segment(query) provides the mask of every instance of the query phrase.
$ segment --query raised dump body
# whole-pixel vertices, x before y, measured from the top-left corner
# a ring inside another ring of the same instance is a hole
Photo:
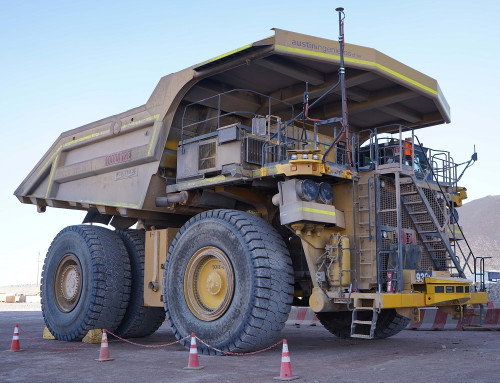
[[[88,211],[83,222],[114,225],[116,231],[90,225],[71,226],[58,233],[47,255],[42,278],[42,305],[47,326],[57,339],[81,339],[90,328],[106,328],[128,338],[153,333],[167,316],[176,336],[180,339],[193,332],[221,350],[248,351],[267,346],[279,336],[292,304],[310,306],[328,330],[339,337],[383,338],[394,335],[419,316],[419,307],[436,306],[460,316],[466,304],[486,302],[486,295],[465,278],[465,271],[475,271],[477,258],[467,246],[455,210],[466,196],[465,188],[458,186],[457,166],[449,153],[421,146],[414,131],[450,121],[449,107],[435,80],[371,48],[274,29],[274,35],[163,78],[145,105],[62,134],[14,193],[21,202],[35,204],[42,213],[47,206]]]

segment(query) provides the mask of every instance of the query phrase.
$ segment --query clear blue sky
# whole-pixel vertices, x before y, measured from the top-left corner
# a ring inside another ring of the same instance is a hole
[[[498,47],[500,2],[494,1],[247,1],[84,1],[0,1],[0,108],[2,143],[0,190],[0,210],[3,214],[0,226],[0,285],[37,281],[37,251],[44,256],[53,237],[65,226],[80,223],[85,213],[53,209],[37,215],[35,205],[21,205],[11,194],[61,132],[144,104],[161,77],[259,39],[272,35],[272,27],[333,39],[338,36],[336,6],[344,6],[346,10],[346,42],[374,48],[437,79],[451,107],[453,123],[429,129],[419,134],[422,141],[431,147],[451,150],[457,161],[468,159],[476,143],[480,161],[470,169],[462,181],[472,199],[500,193],[497,119],[500,79],[497,68],[500,58]]]

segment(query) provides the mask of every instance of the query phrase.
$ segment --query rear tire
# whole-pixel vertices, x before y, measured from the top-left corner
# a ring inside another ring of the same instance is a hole
[[[144,283],[145,239],[145,232],[138,230],[129,230],[125,231],[118,231],[116,232],[121,238],[126,246],[131,266],[132,280],[132,285],[129,304],[123,320],[117,329],[116,334],[122,337],[127,338],[144,337],[152,334],[161,326],[165,319],[165,312],[163,307],[148,307],[143,305]]]
[[[269,346],[277,340],[290,311],[293,292],[293,271],[287,249],[278,233],[270,225],[254,215],[232,210],[213,210],[196,215],[181,228],[169,249],[164,276],[164,298],[167,317],[177,339],[182,339],[193,332],[213,347],[229,352],[249,352]],[[213,350],[198,342],[198,349],[205,354],[216,354]],[[189,340],[183,340],[182,345],[189,347]]]
[[[118,235],[103,227],[83,225],[66,227],[54,239],[48,251],[43,267],[41,283],[41,293],[42,311],[46,325],[56,339],[67,341],[80,340],[92,329],[105,329],[114,332],[122,320],[128,304],[131,284],[130,264],[124,244]]]
[[[407,318],[398,314],[395,309],[383,309],[378,315],[374,336],[375,339],[381,339],[390,337],[400,332],[409,324],[410,320]],[[338,337],[344,339],[350,338],[352,317],[352,312],[348,311],[344,311],[340,312],[333,312],[317,313],[317,317],[323,325],[329,332]],[[370,312],[358,312],[358,319],[363,320],[370,320]]]

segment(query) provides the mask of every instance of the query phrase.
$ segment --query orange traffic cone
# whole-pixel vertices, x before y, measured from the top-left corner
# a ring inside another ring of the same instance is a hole
[[[283,339],[283,344],[282,355],[280,375],[279,377],[274,377],[275,380],[285,381],[289,381],[294,380],[300,378],[297,376],[292,376],[292,372],[289,353],[288,347],[286,339]]]
[[[110,358],[109,350],[108,348],[107,333],[105,329],[102,332],[102,336],[100,352],[99,359],[94,359],[99,362],[112,361],[114,360],[114,358]]]
[[[198,370],[204,368],[204,366],[200,366],[199,363],[197,348],[196,342],[195,333],[191,333],[191,341],[189,357],[188,366],[183,368],[186,370]]]
[[[10,350],[6,350],[9,351],[15,352],[19,351],[23,351],[24,350],[20,349],[19,335],[19,327],[16,323],[13,335],[13,340],[12,338],[11,346]]]

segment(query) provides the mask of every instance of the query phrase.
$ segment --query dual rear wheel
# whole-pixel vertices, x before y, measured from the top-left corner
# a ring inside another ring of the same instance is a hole
[[[42,273],[42,311],[47,327],[56,339],[69,341],[82,339],[90,329],[106,329],[123,337],[139,337],[151,334],[161,325],[165,317],[163,308],[143,307],[144,243],[144,233],[139,231],[112,231],[99,226],[78,225],[65,228],[54,239],[47,254]]]

